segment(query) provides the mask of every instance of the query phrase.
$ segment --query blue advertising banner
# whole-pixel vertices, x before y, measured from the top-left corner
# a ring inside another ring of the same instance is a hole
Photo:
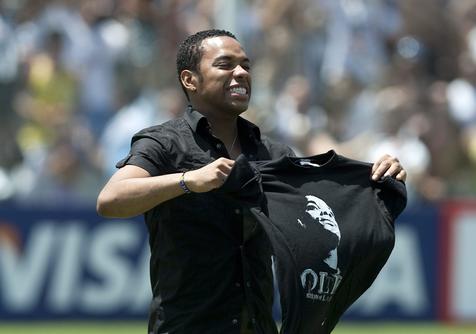
[[[149,265],[149,249],[146,229],[141,217],[131,220],[111,220],[98,217],[93,209],[77,210],[50,210],[42,208],[0,208],[0,320],[47,319],[146,319],[150,300]],[[343,317],[350,320],[389,319],[420,319],[431,320],[437,318],[438,299],[436,293],[438,283],[439,211],[437,206],[420,206],[407,209],[396,223],[396,246],[388,262],[373,285]]]
[[[142,222],[122,220],[105,220],[99,217],[91,210],[66,210],[22,209],[17,208],[13,210],[0,209],[0,319],[5,320],[35,319],[98,318],[146,318],[150,299],[149,270],[148,266],[149,250],[145,228]]]

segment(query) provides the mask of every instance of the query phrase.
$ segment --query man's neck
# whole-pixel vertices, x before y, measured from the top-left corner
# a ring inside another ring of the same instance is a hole
[[[229,147],[232,143],[237,134],[237,119],[217,119],[206,117],[210,125],[213,135],[222,140],[225,145]]]
[[[231,113],[227,113],[225,112],[221,113],[214,112],[210,112],[203,108],[197,108],[193,107],[199,112],[206,117],[209,124],[211,128],[213,135],[218,138],[228,147],[232,146],[233,141],[237,134],[237,121],[238,115]]]
[[[210,112],[205,109],[197,108],[192,105],[192,108],[194,108],[199,112],[206,117],[209,124],[211,128],[212,134],[223,142],[227,149],[230,157],[234,158],[238,156],[241,152],[241,148],[240,141],[238,136],[238,132],[237,121],[239,115],[235,113],[231,112]]]
[[[230,158],[235,159],[241,152],[241,147],[238,132],[237,122],[237,118],[231,119],[233,118],[219,119],[206,117],[210,125],[213,135],[221,140],[224,144],[229,154]]]

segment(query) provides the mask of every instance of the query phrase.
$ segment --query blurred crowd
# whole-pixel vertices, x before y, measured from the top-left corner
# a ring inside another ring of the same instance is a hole
[[[187,103],[180,89],[175,68],[175,54],[178,43],[189,34],[206,28],[223,28],[234,32],[245,48],[253,63],[253,93],[251,106],[244,116],[259,124],[264,134],[291,145],[299,155],[314,155],[334,148],[338,153],[360,160],[373,161],[385,152],[396,155],[409,172],[408,186],[411,203],[476,195],[476,0],[91,0],[0,0],[0,203],[14,202],[26,205],[75,206],[92,205],[104,182],[114,171],[116,162],[128,153],[131,136],[140,129],[179,116]]]

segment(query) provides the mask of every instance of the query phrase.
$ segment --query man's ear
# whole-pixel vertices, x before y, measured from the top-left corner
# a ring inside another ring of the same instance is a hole
[[[190,92],[194,92],[197,90],[197,86],[198,80],[197,74],[189,70],[183,70],[180,75],[180,79],[185,89]]]

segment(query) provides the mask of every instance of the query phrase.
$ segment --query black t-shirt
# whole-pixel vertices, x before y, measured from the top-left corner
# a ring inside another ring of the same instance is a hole
[[[151,250],[150,273],[153,298],[149,320],[149,333],[239,333],[241,322],[241,312],[246,305],[250,322],[257,334],[277,333],[272,317],[273,291],[269,242],[262,228],[253,220],[246,219],[239,204],[212,191],[207,193],[195,193],[181,196],[165,202],[144,214],[149,233],[149,241]],[[220,157],[229,157],[224,144],[212,135],[207,120],[200,114],[189,107],[184,117],[142,130],[133,136],[130,154],[117,164],[118,168],[130,163],[146,170],[153,176],[196,169],[205,165]],[[259,130],[256,126],[242,118],[238,118],[237,123],[241,147],[246,158],[250,160],[276,159],[281,156],[292,154],[290,148],[261,137]]]
[[[390,255],[394,245],[394,221],[406,205],[406,193],[404,184],[389,177],[377,182],[370,180],[371,164],[350,160],[331,151],[325,154],[306,158],[286,157],[267,162],[248,163],[244,157],[238,157],[232,172],[221,191],[249,208],[251,213],[264,228],[271,241],[276,261],[277,276],[283,313],[282,333],[293,334],[330,333],[344,312],[372,283]]]

